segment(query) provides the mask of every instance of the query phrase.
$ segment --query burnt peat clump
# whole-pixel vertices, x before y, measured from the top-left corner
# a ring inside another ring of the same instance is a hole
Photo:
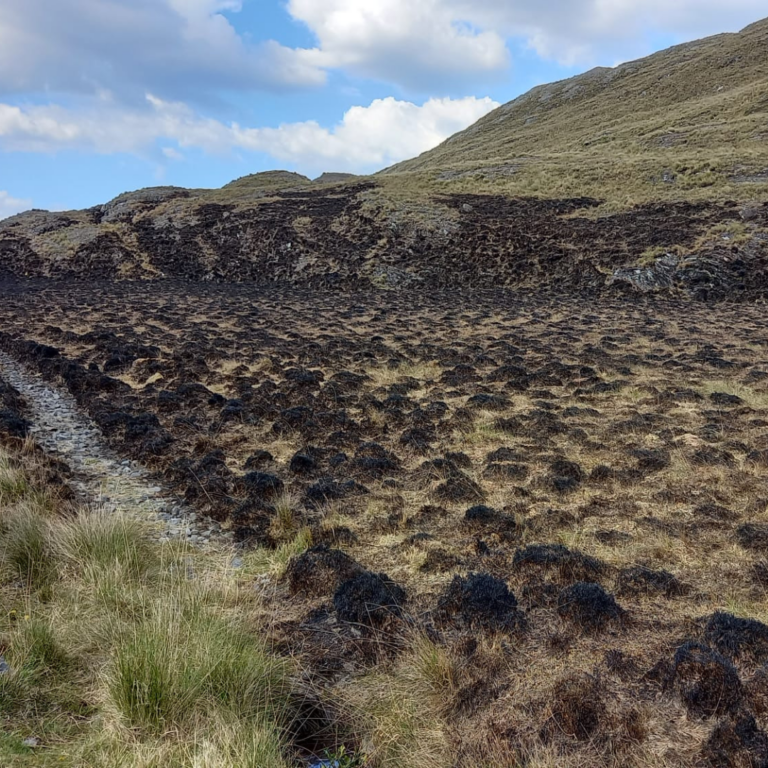
[[[744,690],[737,671],[728,659],[704,644],[693,642],[687,642],[676,651],[670,682],[691,715],[703,718],[722,715],[736,710],[744,697]]]
[[[703,764],[712,768],[740,768],[745,765],[751,768],[768,768],[768,734],[759,727],[753,715],[746,712],[739,712],[734,715],[722,719],[714,728],[702,750],[701,757]]]
[[[320,544],[309,549],[302,554],[291,559],[286,571],[286,576],[291,594],[302,594],[312,596],[319,596],[334,593],[341,584],[363,573],[365,569],[351,557],[342,551],[330,548],[325,544]]]
[[[389,578],[386,574],[365,571],[345,581],[336,589],[333,600],[338,617],[343,621],[371,628],[382,628],[394,617],[400,617],[407,596],[405,590]]]
[[[597,582],[606,571],[605,563],[596,558],[585,554],[577,550],[571,550],[560,544],[533,544],[517,550],[514,554],[512,564],[513,570],[522,574],[533,574],[550,577],[564,584],[570,584],[578,581],[589,582]]]
[[[668,598],[686,595],[690,592],[690,587],[680,581],[672,574],[665,570],[655,570],[641,566],[635,566],[619,571],[616,583],[616,593],[620,596],[663,596]]]
[[[504,581],[486,573],[471,573],[467,577],[455,576],[451,583],[438,602],[437,615],[442,622],[456,622],[470,629],[481,629],[497,632],[505,632],[523,629],[525,625],[525,616],[518,609],[517,600]]]
[[[621,622],[625,616],[625,611],[617,603],[614,597],[598,584],[585,582],[579,582],[563,589],[558,596],[557,609],[560,616],[569,620],[586,631],[594,632],[604,629],[608,624]]]
[[[754,619],[740,618],[728,613],[718,611],[708,618],[703,634],[703,641],[726,657],[735,661],[748,660],[754,662],[761,663],[768,660],[768,626],[761,622]]]
[[[0,378],[0,435],[9,437],[23,439],[28,436],[31,423],[23,417],[24,402],[19,392]]]

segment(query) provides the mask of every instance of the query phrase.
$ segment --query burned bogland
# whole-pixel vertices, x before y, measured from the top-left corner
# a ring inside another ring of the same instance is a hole
[[[257,583],[275,649],[304,659],[313,675],[330,689],[413,663],[413,649],[428,641],[445,687],[440,707],[459,765],[471,765],[494,744],[506,755],[556,754],[563,765],[600,765],[655,755],[674,765],[759,765],[766,741],[768,639],[763,602],[768,577],[768,501],[760,458],[768,449],[768,331],[760,308],[636,301],[556,302],[537,294],[479,293],[471,306],[446,293],[328,292],[158,283],[143,285],[2,288],[0,348],[73,396],[119,454],[141,462],[163,486],[232,532],[242,551],[283,566]],[[17,392],[1,386],[2,430],[21,440],[28,417]]]

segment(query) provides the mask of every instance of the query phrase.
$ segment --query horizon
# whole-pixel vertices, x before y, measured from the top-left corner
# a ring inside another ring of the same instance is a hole
[[[284,169],[314,178],[325,172],[369,174],[430,149],[536,85],[566,79],[597,66],[611,66],[711,34],[737,31],[763,17],[766,10],[753,0],[696,3],[688,0],[668,9],[658,0],[638,4],[582,2],[565,5],[553,0],[532,10],[517,2],[430,0],[413,9],[402,0],[353,0],[270,0],[257,7],[255,0],[91,0],[41,1],[48,13],[0,1],[0,219],[28,209],[65,210],[90,207],[130,190],[154,186],[216,188],[244,175]]]

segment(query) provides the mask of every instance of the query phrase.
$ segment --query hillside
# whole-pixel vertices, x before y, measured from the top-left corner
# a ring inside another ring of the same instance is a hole
[[[678,46],[643,59],[538,88],[499,109],[430,152],[368,178],[329,173],[313,181],[294,172],[274,171],[246,176],[215,190],[162,187],[131,192],[88,210],[56,213],[35,210],[0,222],[0,277],[104,280],[180,279],[197,281],[307,284],[316,287],[510,288],[598,293],[629,289],[701,299],[753,300],[765,297],[768,280],[768,28],[767,19],[740,32]]]
[[[597,68],[574,78],[536,88],[499,108],[430,152],[386,170],[385,174],[429,174],[431,180],[456,186],[481,186],[545,194],[570,194],[577,179],[581,194],[599,187],[602,198],[612,193],[621,198],[691,193],[711,187],[718,196],[743,195],[743,188],[764,193],[768,184],[768,18],[750,26],[737,34],[725,34],[678,46],[613,68]]]

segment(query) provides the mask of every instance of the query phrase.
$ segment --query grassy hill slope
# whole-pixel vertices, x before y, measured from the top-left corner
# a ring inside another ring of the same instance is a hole
[[[464,191],[488,190],[540,195],[589,194],[625,201],[663,197],[742,197],[768,187],[768,18],[734,34],[724,34],[664,50],[649,57],[610,68],[597,68],[571,79],[538,87],[491,113],[470,128],[450,138],[435,149],[384,171],[384,175],[418,174],[426,182]]]

